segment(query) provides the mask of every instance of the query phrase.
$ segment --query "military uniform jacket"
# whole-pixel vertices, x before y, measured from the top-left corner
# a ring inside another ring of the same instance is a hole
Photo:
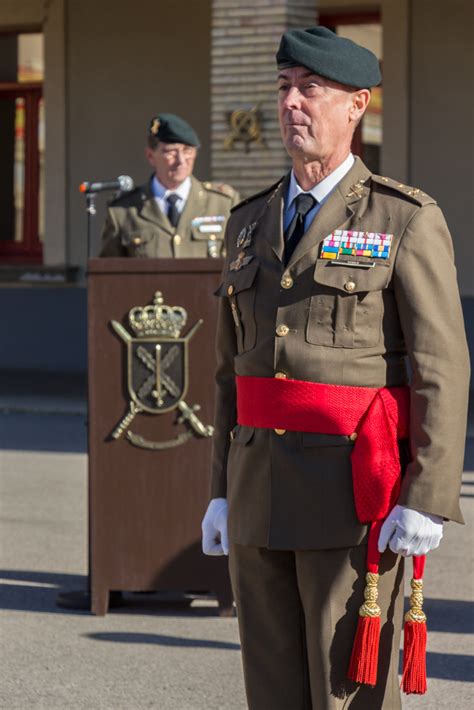
[[[229,498],[229,538],[236,543],[280,549],[321,549],[357,545],[366,539],[367,529],[357,522],[353,500],[350,455],[353,444],[349,437],[296,432],[285,433],[236,425],[235,375],[265,377],[280,376],[328,384],[377,387],[411,384],[410,442],[401,449],[406,464],[399,503],[415,509],[463,522],[458,503],[465,437],[469,366],[450,235],[440,210],[431,196],[387,178],[373,175],[358,158],[353,167],[331,193],[296,248],[286,268],[282,260],[284,245],[282,225],[283,199],[288,185],[289,175],[271,189],[244,202],[233,211],[226,230],[226,258],[222,281],[217,293],[220,299],[217,339],[217,395],[211,496]],[[336,229],[375,232],[393,235],[389,258],[361,258],[336,265],[321,257],[322,241]]]
[[[151,182],[120,197],[110,204],[102,235],[103,245],[100,256],[159,257],[161,258],[221,256],[226,222],[232,207],[239,199],[238,193],[229,186],[218,187],[210,182],[201,183],[195,178],[191,177],[191,189],[176,228],[172,226],[167,217],[160,208],[151,191]]]

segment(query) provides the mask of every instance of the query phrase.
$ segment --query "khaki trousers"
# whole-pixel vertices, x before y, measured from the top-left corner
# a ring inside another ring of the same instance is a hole
[[[247,700],[249,710],[335,710],[350,708],[354,710],[399,710],[401,705],[398,675],[398,659],[403,610],[403,561],[389,551],[383,554],[380,566],[379,601],[382,613],[377,687],[359,686],[346,678],[358,617],[358,610],[363,601],[367,549],[365,545],[349,548],[326,550],[281,551],[231,544],[229,562],[232,585],[237,608]]]

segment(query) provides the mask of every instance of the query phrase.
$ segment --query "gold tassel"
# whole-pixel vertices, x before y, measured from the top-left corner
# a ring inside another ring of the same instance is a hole
[[[359,619],[348,672],[348,677],[356,682],[375,686],[377,679],[377,673],[380,633],[380,622],[381,610],[377,603],[378,595],[378,581],[379,577],[378,573],[367,572],[366,577],[366,586],[364,592],[365,603],[359,608]]]
[[[403,670],[403,689],[405,693],[424,694],[427,688],[426,669],[426,647],[427,637],[426,616],[423,610],[423,579],[411,579],[410,610],[405,614],[404,637]]]

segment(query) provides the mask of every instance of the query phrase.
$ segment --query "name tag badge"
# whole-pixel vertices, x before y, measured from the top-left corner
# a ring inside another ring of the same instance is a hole
[[[222,231],[222,224],[225,222],[226,218],[224,215],[213,215],[209,216],[196,217],[192,220],[191,225],[194,228],[198,228],[200,232],[207,233],[211,232]]]
[[[199,232],[204,233],[215,233],[222,232],[222,225],[217,223],[215,224],[202,224],[198,225],[198,228]]]
[[[362,268],[366,269],[376,267],[376,262],[360,262],[349,260],[340,261],[336,260],[331,260],[327,263],[332,266],[349,266],[358,268]]]

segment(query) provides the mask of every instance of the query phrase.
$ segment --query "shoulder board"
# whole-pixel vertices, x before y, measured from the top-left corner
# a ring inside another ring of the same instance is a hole
[[[216,193],[222,196],[228,197],[231,200],[234,196],[236,191],[234,189],[231,185],[224,183],[219,183],[207,181],[202,183],[202,186],[208,191]]]
[[[272,198],[277,189],[281,184],[285,177],[286,176],[282,176],[279,180],[269,187],[263,190],[248,197],[240,202],[231,209],[231,213],[251,202],[261,197],[268,195]]]
[[[143,193],[143,187],[138,186],[130,191],[119,195],[108,203],[108,206],[111,207],[117,206],[126,207],[132,204],[135,204],[138,200],[142,201],[141,196],[142,191]]]
[[[371,178],[373,182],[399,193],[400,194],[421,206],[428,204],[436,204],[436,200],[418,188],[408,186],[394,179],[378,175],[372,174]]]

